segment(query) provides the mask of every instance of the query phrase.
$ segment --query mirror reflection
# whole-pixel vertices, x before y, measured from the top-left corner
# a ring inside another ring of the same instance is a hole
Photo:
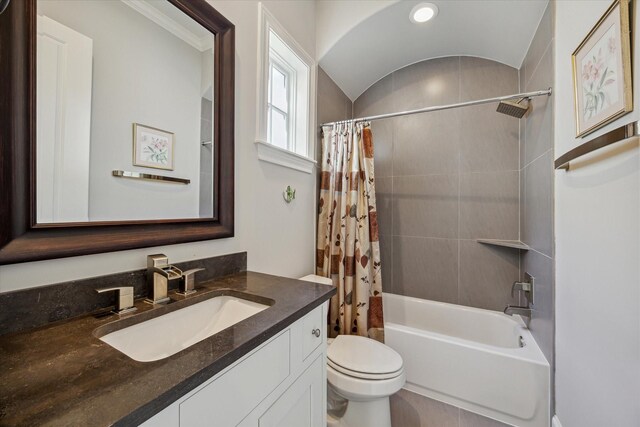
[[[37,33],[37,159],[36,202],[38,223],[144,220],[213,217],[213,123],[214,35],[194,21],[166,0],[38,0]]]

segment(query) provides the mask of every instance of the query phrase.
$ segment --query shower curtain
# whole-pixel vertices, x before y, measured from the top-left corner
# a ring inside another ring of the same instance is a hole
[[[333,337],[342,334],[366,336],[384,342],[381,271],[380,255],[374,181],[374,152],[370,125],[362,123],[349,123],[323,127],[321,175],[317,243],[316,274],[331,278],[338,292],[331,300],[329,315],[329,334]]]

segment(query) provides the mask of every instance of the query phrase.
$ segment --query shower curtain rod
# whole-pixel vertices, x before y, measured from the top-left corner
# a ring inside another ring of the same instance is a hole
[[[353,119],[325,123],[320,126],[328,126],[338,124],[363,122],[414,114],[423,113],[456,108],[461,107],[471,106],[516,99],[530,98],[545,95],[549,96],[552,92],[551,87],[550,89],[545,90],[530,92],[478,100],[446,105],[428,107],[420,109],[391,113]]]

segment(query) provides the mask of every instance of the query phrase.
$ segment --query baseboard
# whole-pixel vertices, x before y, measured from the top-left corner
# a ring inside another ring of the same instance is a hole
[[[562,427],[562,426],[559,419],[557,415],[554,415],[552,419],[552,427]]]

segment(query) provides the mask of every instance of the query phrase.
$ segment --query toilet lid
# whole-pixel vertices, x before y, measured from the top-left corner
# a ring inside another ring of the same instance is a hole
[[[337,370],[354,377],[377,379],[388,378],[397,376],[398,372],[402,370],[403,364],[401,356],[395,351],[384,344],[369,338],[358,336],[338,335],[329,346],[327,352],[328,364]]]

